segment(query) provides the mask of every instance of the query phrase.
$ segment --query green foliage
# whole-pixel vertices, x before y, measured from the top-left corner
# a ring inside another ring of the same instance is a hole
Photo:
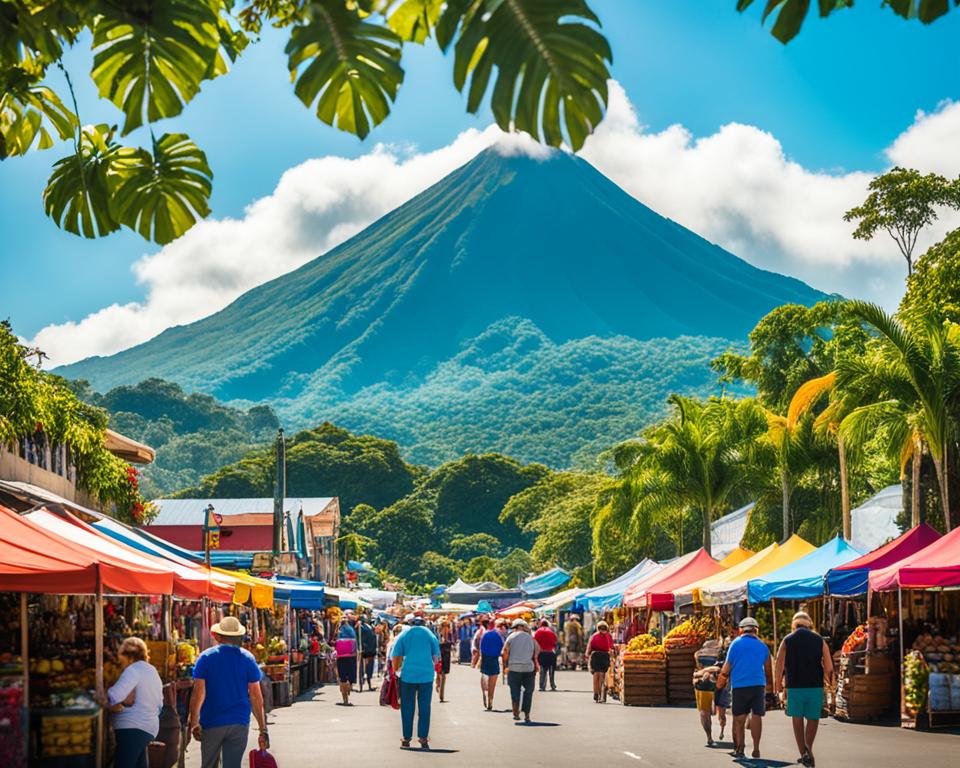
[[[501,512],[501,521],[512,520],[526,533],[536,537],[531,552],[535,569],[542,570],[555,565],[571,570],[589,564],[591,560],[592,535],[591,516],[615,484],[608,476],[598,473],[563,472],[549,475],[531,487],[511,497]]]
[[[104,126],[93,139],[80,127],[73,85],[66,72],[74,109],[42,82],[49,66],[62,67],[62,52],[85,34],[92,35],[92,78],[100,97],[113,103],[123,115],[122,136],[154,122],[179,116],[205,82],[224,74],[266,22],[291,30],[287,50],[295,94],[321,121],[362,138],[388,115],[404,76],[401,62],[403,42],[422,43],[435,32],[443,50],[454,45],[454,82],[460,91],[471,76],[467,108],[474,113],[483,105],[492,69],[498,72],[490,102],[500,126],[524,131],[557,147],[565,138],[577,149],[601,121],[607,100],[609,44],[595,28],[600,23],[583,0],[544,3],[540,0],[359,0],[249,0],[237,12],[240,28],[233,26],[235,0],[138,0],[121,3],[56,0],[44,3],[3,0],[0,13],[0,159],[50,147],[58,140],[74,138],[74,154],[56,164],[45,198],[45,210],[65,230],[88,238],[106,235],[123,225],[160,244],[172,241],[209,213],[211,173],[202,151],[177,132],[162,135],[151,151],[114,145]],[[121,196],[112,186],[103,193],[111,177],[117,175]],[[107,151],[124,160],[115,168]]]
[[[467,110],[476,113],[489,89],[491,76],[496,71],[491,106],[496,121],[503,130],[521,130],[553,146],[559,146],[565,139],[577,151],[602,119],[607,99],[608,62],[613,61],[609,45],[600,33],[583,22],[600,23],[583,0],[509,0],[452,0],[446,4],[437,24],[437,40],[445,51],[458,35],[454,50],[454,82],[459,90],[467,89]]]
[[[432,551],[427,551],[421,556],[417,570],[412,575],[413,580],[421,584],[438,584],[449,585],[457,579],[462,568],[462,564],[451,558]]]
[[[93,494],[105,505],[114,504],[118,518],[133,522],[142,522],[147,514],[139,489],[138,472],[103,447],[108,415],[102,410],[82,402],[62,379],[34,368],[27,359],[31,356],[41,357],[41,352],[28,349],[20,344],[8,321],[0,321],[0,408],[0,450],[15,441],[41,433],[53,445],[66,445],[76,466],[79,486]]]
[[[777,413],[786,414],[792,396],[802,384],[833,370],[840,354],[858,355],[863,349],[868,338],[858,319],[854,318],[845,302],[832,299],[809,307],[793,304],[779,306],[762,318],[750,335],[750,355],[728,352],[713,360],[712,365],[723,383],[748,383],[756,387],[758,399],[764,406]]]
[[[812,4],[811,0],[766,0],[762,17],[764,23],[771,14],[776,16],[771,32],[780,42],[786,44],[798,34]],[[891,8],[896,14],[905,19],[918,19],[925,24],[929,24],[947,13],[950,8],[950,0],[882,0],[882,5]],[[854,0],[817,0],[817,9],[821,18],[825,18],[835,11],[854,7]],[[736,10],[743,12],[754,4],[754,0],[737,0]],[[960,5],[960,0],[953,0],[953,5]]]
[[[917,260],[914,271],[908,279],[906,293],[900,304],[898,315],[907,326],[916,327],[922,325],[924,318],[938,311],[945,320],[960,324],[960,230],[954,230],[947,235],[944,240],[934,245]]]
[[[179,385],[158,379],[148,379],[134,386],[117,387],[102,395],[94,392],[86,381],[78,380],[67,383],[82,400],[109,411],[110,424],[113,429],[149,445],[156,450],[156,460],[145,468],[140,479],[142,492],[149,498],[156,498],[197,483],[204,476],[241,459],[246,454],[271,439],[279,425],[276,416],[268,406],[254,406],[246,412],[223,405],[208,395],[184,392]],[[249,483],[241,487],[249,491],[253,486]]]
[[[394,443],[367,435],[354,435],[344,429],[325,423],[312,430],[304,430],[286,441],[287,496],[338,496],[345,514],[361,503],[380,508],[390,505],[413,490],[415,481],[422,475],[422,470],[408,464],[401,458],[398,446]],[[181,490],[176,495],[182,497],[272,497],[275,472],[275,451],[270,445],[251,451],[241,459],[203,478],[197,486]]]
[[[922,176],[917,170],[896,167],[873,179],[869,185],[870,194],[864,202],[846,212],[844,221],[858,221],[853,237],[857,239],[871,240],[878,231],[885,231],[895,242],[907,263],[909,276],[913,271],[912,255],[919,233],[939,218],[937,207],[960,208],[960,179],[950,181],[938,174],[930,173]]]
[[[476,533],[472,534],[462,534],[454,535],[450,540],[448,549],[451,557],[460,560],[468,560],[481,555],[496,557],[502,551],[502,544],[496,537],[486,533]]]

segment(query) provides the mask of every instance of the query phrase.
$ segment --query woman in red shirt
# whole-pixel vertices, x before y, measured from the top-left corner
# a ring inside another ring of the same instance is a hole
[[[540,672],[539,677],[539,691],[545,691],[547,678],[549,677],[550,686],[552,691],[556,691],[555,676],[557,661],[556,647],[558,639],[556,634],[551,627],[549,620],[542,618],[539,629],[534,633],[534,638],[540,648],[539,659]]]
[[[608,626],[605,621],[600,621],[597,625],[597,631],[591,636],[587,649],[587,657],[589,668],[593,676],[594,701],[605,703],[606,699],[606,688],[604,681],[606,674],[610,667],[611,655],[614,646],[613,639],[609,632]]]

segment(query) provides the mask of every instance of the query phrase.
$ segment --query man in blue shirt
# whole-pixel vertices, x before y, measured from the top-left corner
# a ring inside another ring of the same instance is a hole
[[[241,646],[246,630],[236,617],[227,616],[211,628],[211,632],[218,645],[208,649],[199,656],[193,670],[194,684],[190,708],[190,732],[201,744],[201,768],[214,768],[222,763],[222,768],[240,768],[247,744],[251,709],[258,723],[260,733],[266,738],[267,733],[262,694],[260,687],[261,671],[253,655]]]
[[[752,758],[760,758],[759,746],[762,733],[762,719],[765,713],[765,693],[767,684],[772,680],[772,664],[769,650],[766,645],[758,636],[759,624],[753,617],[745,617],[739,624],[741,635],[733,641],[728,650],[726,660],[716,681],[717,689],[723,688],[729,681],[732,691],[734,757],[745,757],[745,727],[747,715],[751,714],[750,729],[754,746]]]
[[[440,650],[439,643],[434,633],[424,626],[423,618],[409,614],[404,621],[409,627],[402,632],[394,643],[391,653],[393,668],[400,678],[399,683],[402,729],[401,748],[409,747],[413,731],[414,712],[417,711],[417,732],[419,743],[423,749],[429,749],[429,735],[432,691],[436,664],[440,663]]]

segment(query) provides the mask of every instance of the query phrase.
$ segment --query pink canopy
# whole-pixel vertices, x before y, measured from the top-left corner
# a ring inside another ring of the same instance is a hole
[[[723,567],[702,548],[678,559],[666,566],[649,579],[640,582],[627,589],[624,596],[624,605],[628,607],[647,607],[657,611],[669,611],[674,609],[674,599],[673,590],[712,575],[721,571]]]
[[[940,538],[940,534],[929,525],[921,524],[907,531],[889,543],[850,562],[836,567],[829,571],[826,577],[827,591],[832,595],[846,596],[862,594],[868,592],[868,581],[871,572],[884,569],[920,551]]]
[[[869,579],[870,589],[876,591],[891,591],[900,588],[917,589],[960,586],[960,528],[957,528],[919,551],[884,568],[871,571]]]

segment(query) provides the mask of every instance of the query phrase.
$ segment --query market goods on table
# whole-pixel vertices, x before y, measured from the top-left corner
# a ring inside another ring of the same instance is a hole
[[[908,713],[915,714],[925,709],[928,689],[929,670],[920,651],[915,650],[908,653],[904,660],[904,681],[905,699]]]
[[[642,650],[659,645],[657,640],[652,634],[642,634],[632,638],[626,645],[626,654],[639,654]]]
[[[835,696],[835,715],[839,718],[856,722],[864,722],[880,718],[889,712],[896,698],[897,677],[894,673],[896,666],[887,643],[887,619],[880,617],[871,617],[867,622],[856,627],[842,644],[837,671],[837,686]]]

